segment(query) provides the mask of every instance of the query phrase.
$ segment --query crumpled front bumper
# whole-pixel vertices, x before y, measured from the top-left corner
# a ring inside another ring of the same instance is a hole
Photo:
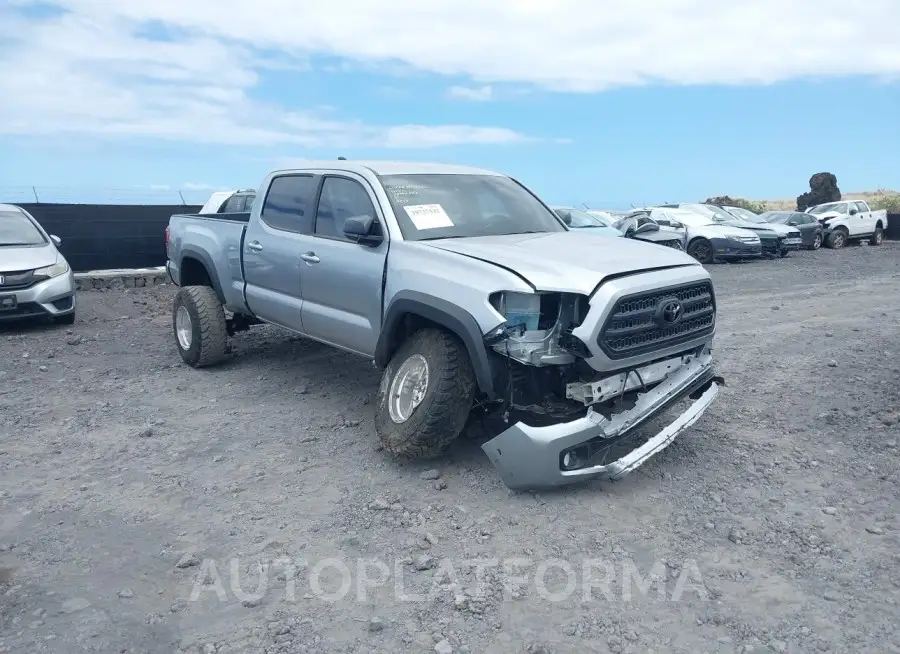
[[[651,457],[664,449],[700,418],[716,397],[723,380],[714,376],[710,354],[693,360],[647,392],[640,395],[632,409],[614,415],[609,420],[589,408],[584,417],[565,423],[541,427],[534,427],[518,422],[482,446],[506,486],[513,490],[537,490],[562,486],[593,478],[620,479],[639,467]],[[695,401],[665,428],[647,441],[621,458],[610,463],[565,471],[561,464],[562,453],[598,437],[610,439],[619,437],[662,412],[686,396],[691,396]]]

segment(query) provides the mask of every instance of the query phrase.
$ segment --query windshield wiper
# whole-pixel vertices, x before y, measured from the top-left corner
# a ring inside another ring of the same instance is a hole
[[[452,235],[448,236],[443,236],[429,237],[417,239],[419,241],[430,241],[437,240],[454,239],[476,237],[485,235]]]

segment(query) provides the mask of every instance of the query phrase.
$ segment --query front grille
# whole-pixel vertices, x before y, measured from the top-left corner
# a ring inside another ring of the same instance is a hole
[[[0,278],[2,278],[2,283],[0,283],[0,291],[23,290],[32,286],[42,279],[35,276],[33,270],[0,272]]]
[[[645,354],[680,344],[711,333],[714,328],[716,308],[714,291],[710,280],[696,283],[655,290],[626,296],[617,300],[596,341],[606,355],[613,359],[617,359]],[[663,307],[676,298],[682,307],[680,320],[670,327],[661,317]]]

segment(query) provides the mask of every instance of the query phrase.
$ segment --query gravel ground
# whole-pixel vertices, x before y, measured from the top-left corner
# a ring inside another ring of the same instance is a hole
[[[719,298],[718,369],[729,385],[703,419],[667,450],[624,481],[594,483],[547,494],[511,493],[503,486],[478,446],[482,433],[461,440],[446,458],[427,465],[397,465],[377,449],[370,419],[378,374],[367,362],[266,327],[233,338],[233,358],[215,370],[189,370],[177,357],[170,326],[171,287],[82,293],[79,320],[73,327],[0,327],[0,652],[723,652],[900,652],[900,523],[898,509],[900,334],[900,244],[795,253],[785,260],[711,266]]]

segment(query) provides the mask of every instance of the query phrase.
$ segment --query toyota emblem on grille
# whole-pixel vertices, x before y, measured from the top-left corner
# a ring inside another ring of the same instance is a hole
[[[676,325],[681,322],[684,313],[682,303],[676,298],[667,298],[658,303],[656,313],[657,323],[664,327],[671,327]]]

